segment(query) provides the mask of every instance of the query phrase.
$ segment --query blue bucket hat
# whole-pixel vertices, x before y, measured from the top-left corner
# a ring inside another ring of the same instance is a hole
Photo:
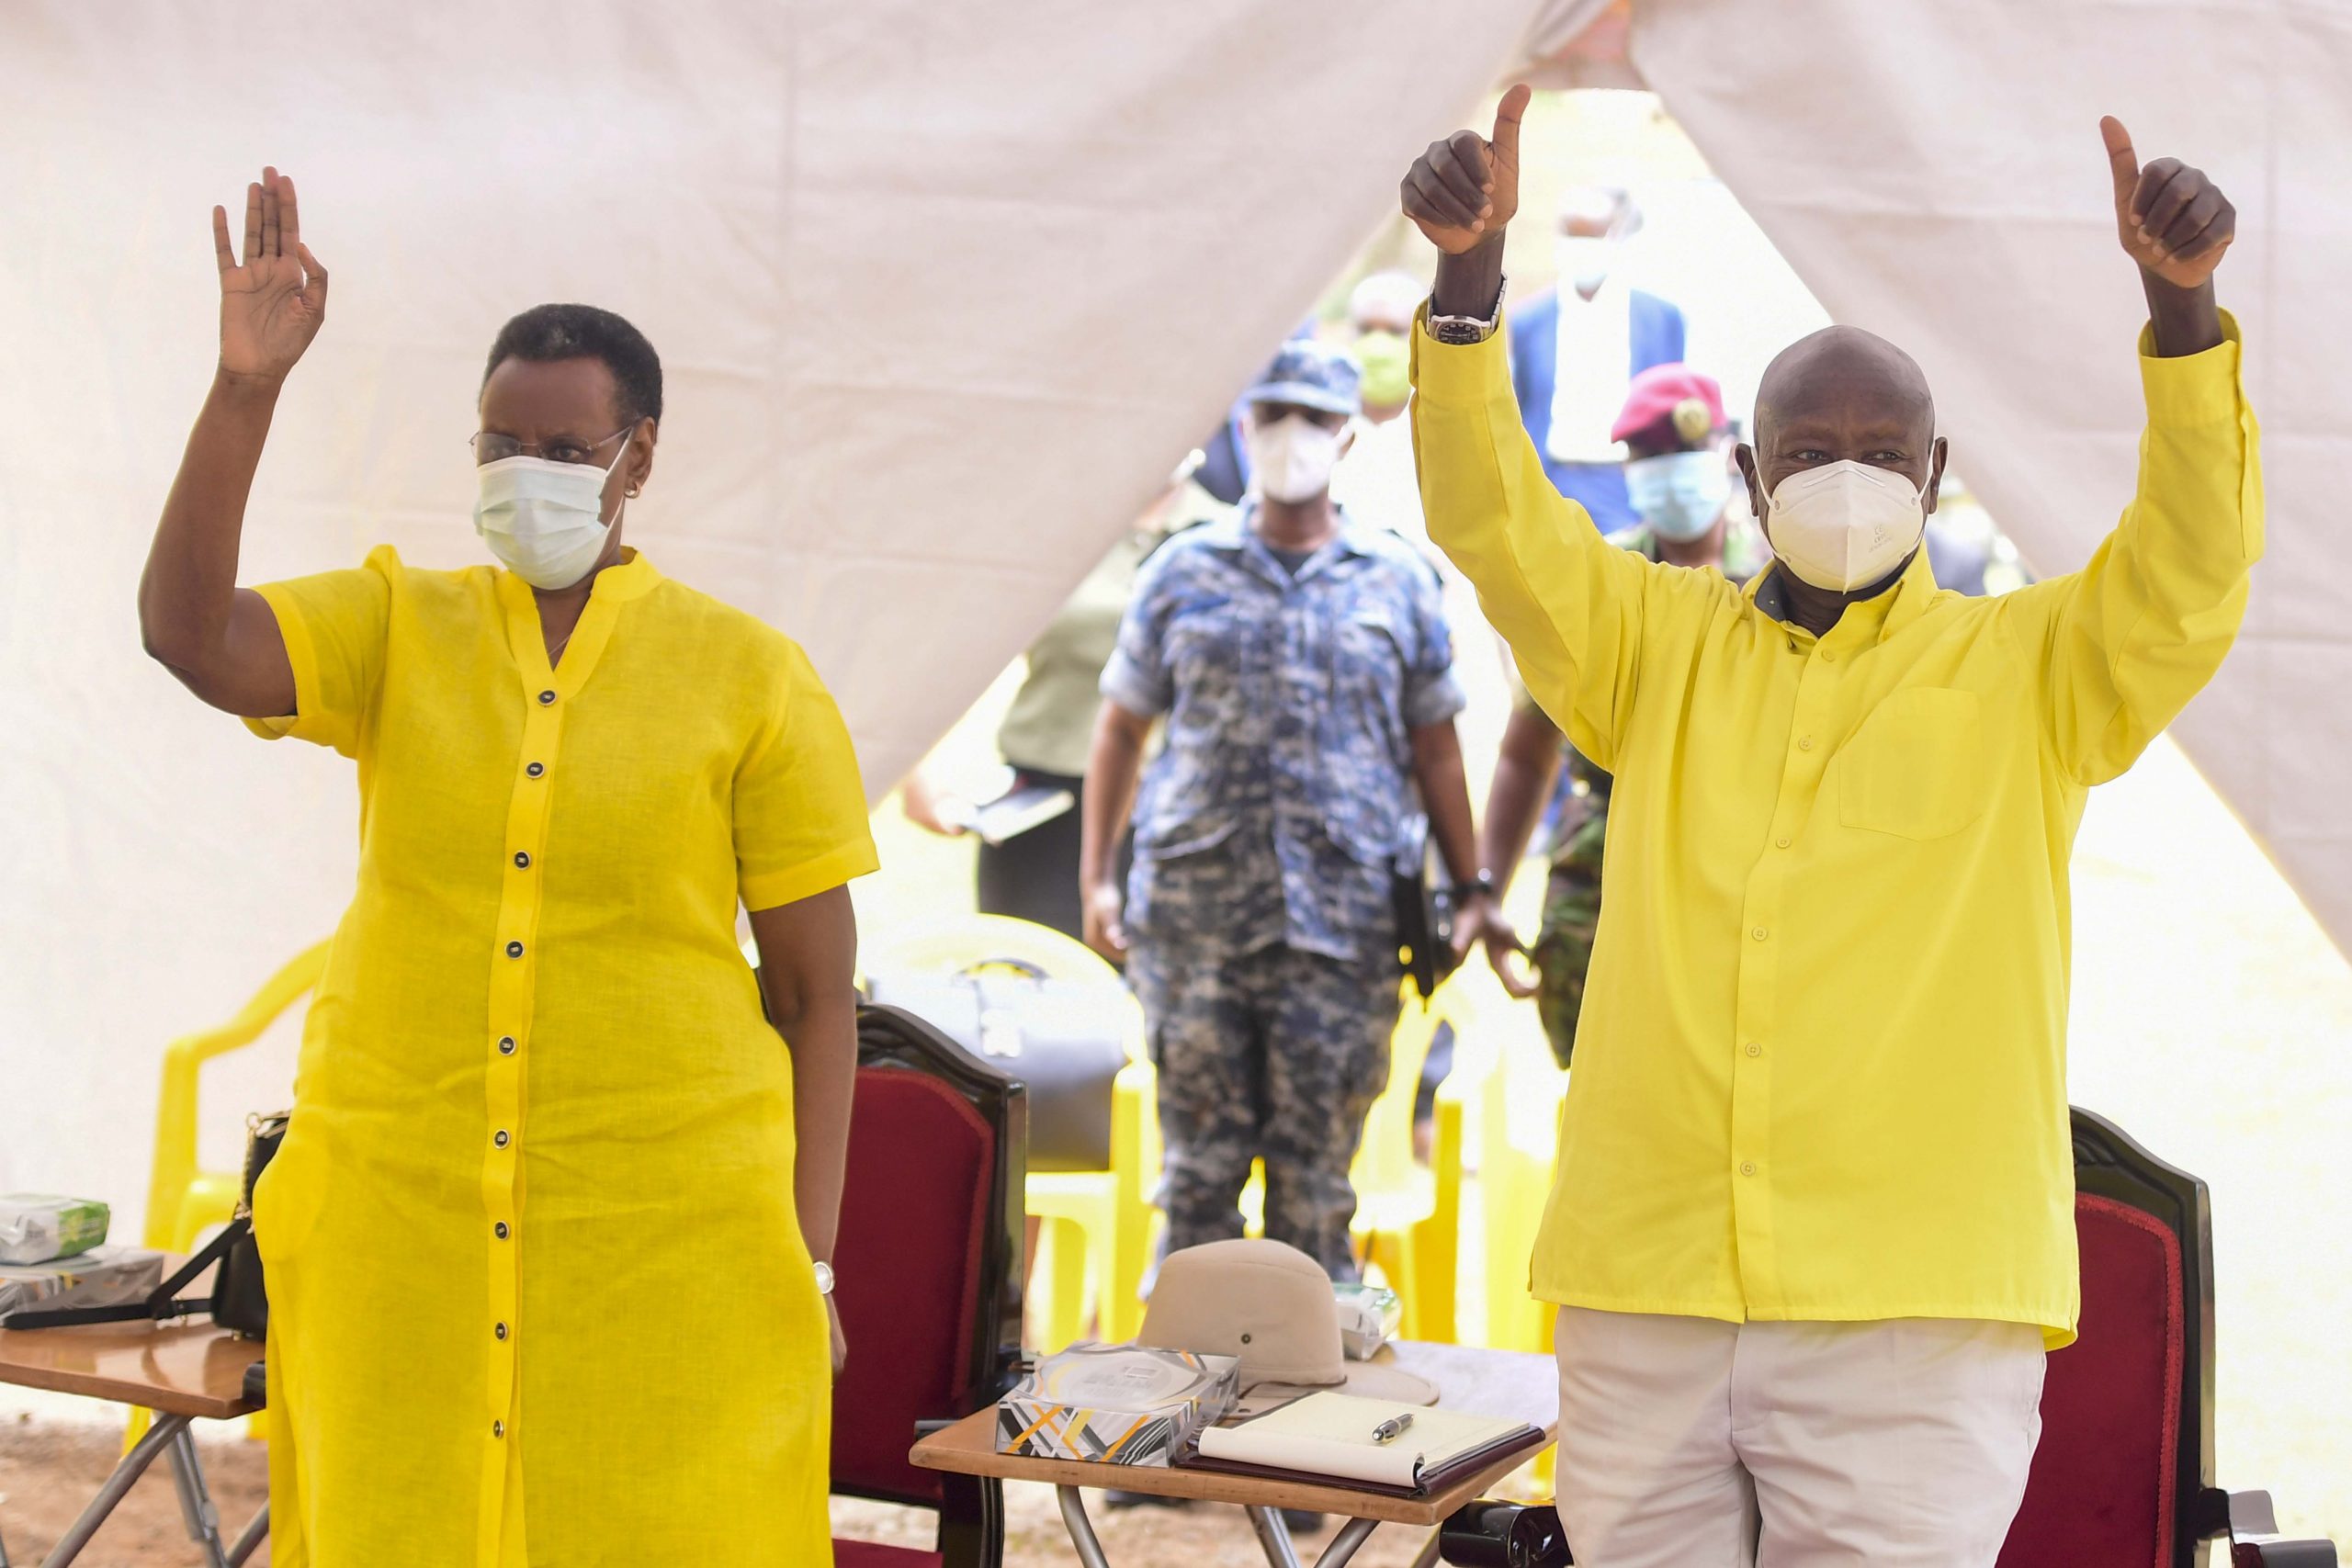
[[[1249,404],[1286,403],[1351,416],[1361,413],[1361,368],[1351,355],[1307,339],[1286,341],[1257,381],[1243,395]]]

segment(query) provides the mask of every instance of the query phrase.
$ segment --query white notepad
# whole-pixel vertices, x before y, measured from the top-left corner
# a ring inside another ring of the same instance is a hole
[[[1237,1426],[1205,1427],[1197,1438],[1200,1454],[1211,1459],[1402,1488],[1418,1487],[1421,1478],[1527,1430],[1522,1421],[1326,1392],[1315,1393]],[[1374,1433],[1383,1421],[1411,1416],[1411,1426],[1388,1443],[1374,1442]]]

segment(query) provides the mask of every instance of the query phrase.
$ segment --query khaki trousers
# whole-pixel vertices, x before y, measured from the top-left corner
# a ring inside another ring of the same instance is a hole
[[[1555,1333],[1561,1388],[1558,1507],[1578,1568],[1992,1568],[2020,1502],[2039,1431],[2044,1355],[2040,1329],[2016,1324],[1917,1319],[1862,1324],[1725,1322],[1562,1308]]]

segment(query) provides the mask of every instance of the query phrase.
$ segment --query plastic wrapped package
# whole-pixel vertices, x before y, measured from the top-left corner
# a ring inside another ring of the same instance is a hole
[[[98,1247],[73,1258],[27,1265],[0,1265],[0,1318],[20,1310],[119,1305],[145,1299],[162,1282],[165,1259],[161,1252],[129,1247]]]
[[[1112,1464],[1168,1466],[1183,1455],[1204,1427],[1223,1417],[1235,1404],[1238,1359],[1156,1348],[1081,1343],[1046,1359],[999,1403],[996,1447],[999,1452]]]
[[[1397,1333],[1401,1321],[1401,1300],[1396,1292],[1384,1287],[1354,1282],[1334,1282],[1334,1290],[1345,1357],[1356,1360],[1369,1359]]]
[[[110,1212],[105,1202],[42,1194],[15,1193],[0,1195],[0,1264],[28,1265],[75,1256],[101,1245],[107,1237]]]

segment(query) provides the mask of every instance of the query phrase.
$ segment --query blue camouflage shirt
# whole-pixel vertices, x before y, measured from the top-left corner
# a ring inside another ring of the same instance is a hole
[[[1411,730],[1450,719],[1464,707],[1434,568],[1399,536],[1358,526],[1342,512],[1339,534],[1292,574],[1250,528],[1253,502],[1233,515],[1173,537],[1143,567],[1101,685],[1104,696],[1140,716],[1166,716],[1163,748],[1144,774],[1134,822],[1136,856],[1125,918],[1145,942],[1245,953],[1279,942],[1340,959],[1374,959],[1396,943],[1389,873],[1401,819],[1418,807],[1411,773]]]

